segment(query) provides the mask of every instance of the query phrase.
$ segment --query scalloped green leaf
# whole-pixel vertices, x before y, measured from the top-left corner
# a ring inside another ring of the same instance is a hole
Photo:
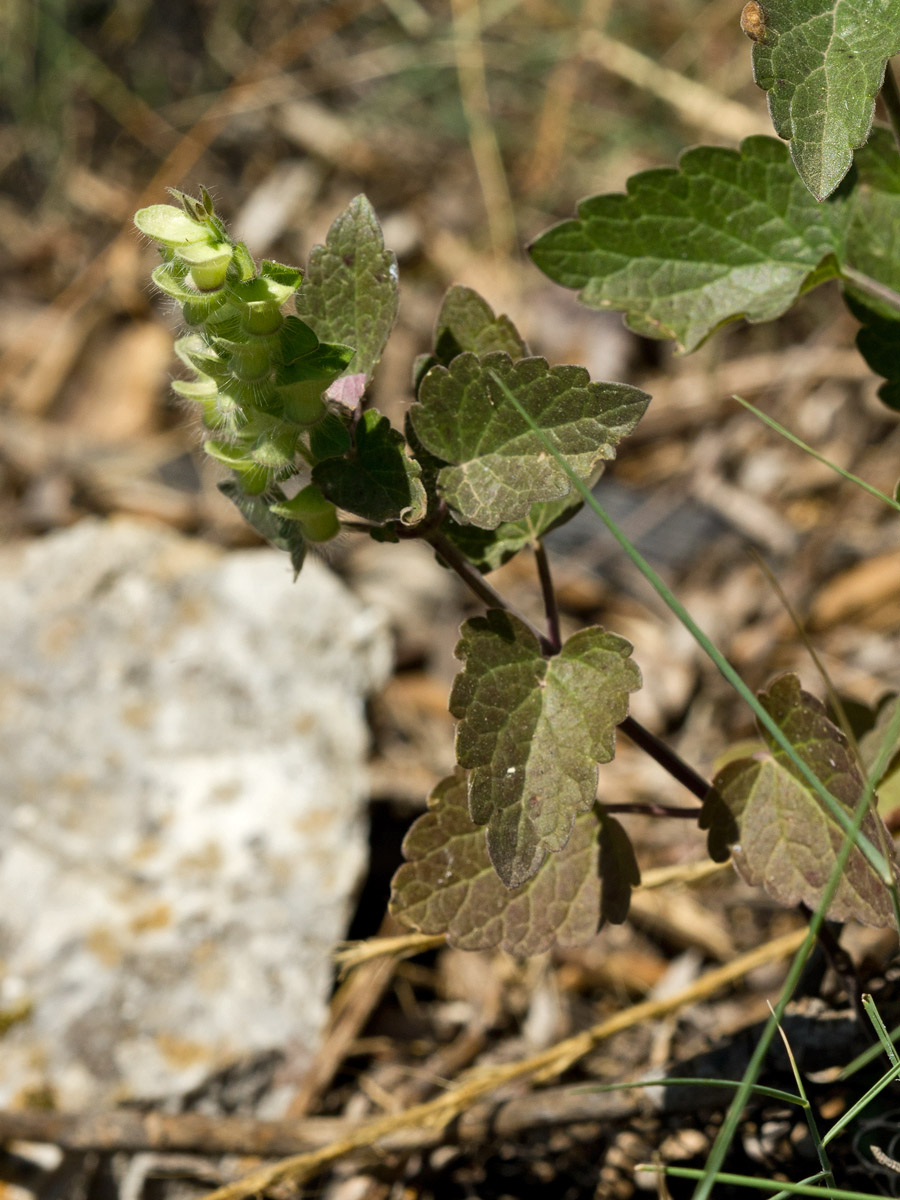
[[[296,576],[300,571],[306,556],[307,542],[298,523],[271,513],[269,506],[272,500],[246,494],[239,485],[231,481],[223,481],[217,485],[220,492],[232,501],[251,526],[275,547],[288,553]],[[283,499],[282,493],[277,489],[272,493]]]
[[[846,834],[775,740],[763,728],[759,728],[768,750],[730,762],[716,775],[701,812],[700,826],[709,830],[710,856],[723,861],[730,846],[736,867],[748,884],[762,885],[773,898],[789,907],[802,903],[817,908]],[[831,723],[821,702],[803,690],[795,674],[780,676],[758,699],[801,758],[839,803],[852,813],[863,791],[863,780],[845,736]],[[840,921],[853,918],[871,926],[893,925],[893,910],[888,890],[860,851],[854,848],[828,911],[829,918]],[[866,814],[861,830],[874,844],[890,852],[892,841],[873,813]]]
[[[381,228],[367,197],[359,194],[331,225],[324,245],[316,245],[311,252],[306,276],[296,296],[297,314],[309,324],[321,340],[350,345],[356,349],[351,372],[372,377],[396,318],[399,292],[396,256],[385,249]]]
[[[557,500],[533,504],[526,517],[518,521],[501,523],[495,530],[486,530],[470,525],[463,525],[448,517],[442,524],[441,529],[474,566],[483,573],[488,573],[507,562],[526,546],[534,546],[544,535],[566,523],[581,509],[583,502],[580,497],[567,496]]]
[[[482,357],[464,351],[448,367],[434,366],[422,382],[418,402],[410,408],[410,419],[417,438],[429,453],[449,464],[438,472],[437,489],[459,520],[486,529],[496,529],[502,522],[522,520],[536,502],[559,499],[572,493],[572,482],[491,376],[498,375],[576,473],[587,481],[604,462],[614,458],[616,445],[636,427],[650,397],[629,385],[591,382],[586,369],[575,366],[549,366],[545,359],[536,357],[513,362],[506,353],[491,353]]]
[[[854,149],[864,144],[871,128],[876,97],[882,84],[887,59],[900,52],[900,0],[764,0],[760,8],[765,23],[752,52],[754,80],[768,95],[769,110],[776,133],[789,142],[792,159],[808,190],[820,201],[832,193],[851,167]]]
[[[313,467],[313,479],[327,497],[340,508],[377,523],[398,519],[405,524],[414,525],[425,515],[426,503],[425,490],[421,482],[419,464],[407,454],[405,441],[401,434],[392,428],[388,419],[373,409],[364,413],[356,427],[354,452],[343,458],[328,458]]]
[[[548,853],[559,851],[568,841],[577,813],[589,810],[596,797],[599,764],[611,761],[615,751],[615,729],[628,713],[628,694],[641,686],[640,672],[630,657],[633,648],[627,641],[596,626],[582,630],[569,638],[558,655],[544,659],[538,641],[524,623],[502,610],[490,610],[487,615],[466,621],[455,653],[465,664],[451,691],[450,711],[459,721],[456,742],[458,764],[469,771],[469,811],[476,824],[487,825],[487,853],[506,887],[517,887],[533,876]]]
[[[739,151],[701,146],[683,153],[677,169],[653,169],[631,177],[626,194],[600,195],[581,202],[576,219],[563,222],[542,234],[531,247],[532,260],[552,279],[566,287],[580,289],[580,300],[591,308],[624,310],[628,326],[648,337],[674,339],[680,352],[692,351],[720,325],[741,317],[753,323],[773,319],[787,310],[804,290],[839,274],[834,255],[840,253],[845,215],[841,197],[819,205],[796,175],[786,147],[773,138],[751,137],[743,142]]]
[[[528,353],[526,345],[510,319],[504,314],[496,316],[490,305],[473,289],[460,285],[452,285],[445,294],[435,327],[434,336],[435,355],[444,366],[464,350],[480,355],[492,352],[504,352],[515,358],[525,357]]]
[[[570,839],[560,852],[547,858],[532,879],[512,890],[505,887],[490,863],[484,829],[474,824],[468,812],[466,775],[460,771],[438,784],[429,800],[429,811],[415,822],[404,839],[403,851],[407,861],[394,875],[390,908],[396,918],[426,934],[445,934],[451,944],[467,950],[500,948],[519,957],[542,953],[555,944],[566,946],[581,944],[591,938],[604,919],[620,923],[627,914],[631,888],[639,882],[633,851],[622,826],[611,817],[600,818],[595,808],[576,818]]]

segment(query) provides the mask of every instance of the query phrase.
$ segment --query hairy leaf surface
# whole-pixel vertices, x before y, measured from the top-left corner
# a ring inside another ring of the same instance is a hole
[[[394,916],[426,934],[446,934],[450,943],[466,950],[501,948],[514,955],[526,956],[544,952],[554,944],[575,945],[590,939],[603,919],[621,922],[627,914],[631,887],[640,881],[632,849],[622,826],[609,816],[601,820],[595,808],[577,817],[569,841],[560,852],[547,858],[532,879],[512,890],[504,886],[490,862],[484,829],[474,824],[468,812],[466,775],[460,771],[440,783],[429,800],[429,811],[414,823],[404,840],[403,852],[408,861],[394,875],[390,910]]]
[[[491,353],[480,358],[468,351],[457,356],[447,368],[436,366],[427,373],[410,416],[416,436],[429,453],[449,464],[437,474],[438,490],[460,521],[488,529],[526,517],[533,503],[563,498],[573,491],[570,480],[536,434],[507,399],[491,373],[498,375],[572,468],[584,479],[589,479],[601,463],[614,457],[616,444],[633,430],[650,399],[645,393],[627,385],[591,382],[585,369],[574,366],[550,367],[545,359],[535,357],[513,362],[506,353]]]
[[[407,524],[414,524],[424,517],[426,500],[418,463],[407,455],[403,436],[391,427],[389,420],[373,408],[364,413],[356,427],[354,452],[346,457],[325,459],[313,468],[313,480],[330,500],[339,507],[376,523],[398,519]]]
[[[753,49],[754,79],[768,95],[770,113],[776,133],[789,141],[792,159],[809,190],[820,200],[832,193],[851,166],[854,150],[865,142],[871,126],[876,96],[882,83],[887,59],[900,52],[900,0],[764,0],[764,28]]]
[[[778,901],[790,907],[802,902],[812,909],[818,905],[844,839],[844,831],[778,744],[761,728],[767,751],[729,763],[716,776],[701,815],[701,828],[709,828],[709,854],[718,861],[727,858],[730,846],[739,872],[751,885],[761,884]],[[797,676],[789,674],[779,678],[758,698],[802,760],[850,815],[863,792],[863,780],[844,735],[828,719],[823,704],[802,689]],[[854,848],[828,911],[829,918],[840,921],[853,917],[869,925],[886,926],[894,921],[889,893],[858,848]],[[891,843],[876,816],[867,813],[861,830],[877,847]]]
[[[537,639],[521,621],[502,610],[490,610],[486,616],[466,621],[455,654],[466,664],[451,689],[450,712],[460,721],[456,744],[458,763],[469,771],[469,810],[475,823],[487,826],[487,853],[506,887],[517,887],[533,876],[549,852],[559,851],[568,841],[577,813],[587,811],[595,801],[599,763],[611,761],[615,750],[615,729],[628,713],[628,694],[640,688],[640,671],[630,659],[632,648],[627,641],[598,627],[584,629],[569,638],[558,655],[544,659]]]
[[[395,321],[398,307],[398,280],[395,254],[385,250],[380,224],[367,198],[359,194],[330,227],[325,244],[314,247],[311,253],[307,273],[296,297],[297,312],[323,342],[343,343],[355,347],[356,354],[346,373],[363,374],[371,378]]]
[[[834,255],[839,248],[844,219],[842,203],[817,204],[795,172],[786,147],[773,138],[750,137],[738,151],[700,146],[683,154],[677,169],[654,169],[631,177],[626,194],[601,195],[581,202],[576,219],[563,222],[543,233],[531,247],[533,261],[552,279],[566,287],[580,289],[580,300],[590,307],[624,310],[629,327],[648,337],[674,339],[680,352],[692,351],[721,324],[742,317],[754,322],[773,319],[787,310],[803,290],[838,273]]]
[[[288,553],[296,576],[301,570],[307,551],[307,543],[298,522],[281,517],[269,510],[270,501],[258,496],[252,496],[245,493],[238,483],[230,480],[218,484],[219,491],[233,502],[251,526],[275,547]],[[284,499],[283,495],[279,494],[278,499]]]
[[[490,305],[473,289],[458,284],[449,288],[445,296],[435,326],[434,342],[436,358],[445,365],[460,353],[467,351],[480,355],[492,352],[505,352],[515,359],[527,356],[527,347],[512,322],[505,314],[496,316]]]

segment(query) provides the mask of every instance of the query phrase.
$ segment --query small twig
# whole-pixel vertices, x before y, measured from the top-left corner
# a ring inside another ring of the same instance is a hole
[[[896,310],[900,311],[900,293],[847,265],[843,265],[840,271],[841,277],[858,289]]]
[[[888,117],[894,138],[900,151],[900,90],[889,59],[886,65],[884,81],[880,92]]]
[[[670,806],[645,802],[601,804],[600,807],[605,814],[632,814],[696,820],[701,810],[696,806],[688,807]]]
[[[240,1181],[208,1194],[206,1200],[244,1200],[288,1180],[298,1185],[360,1148],[369,1148],[389,1134],[408,1129],[443,1128],[503,1084],[532,1077],[542,1081],[558,1076],[601,1043],[621,1031],[649,1023],[708,997],[743,978],[754,968],[792,954],[802,945],[807,932],[801,928],[706,973],[687,988],[667,998],[642,1002],[618,1013],[604,1021],[519,1062],[494,1065],[469,1073],[463,1080],[435,1098],[397,1113],[378,1117],[353,1131],[344,1139],[318,1151],[289,1158],[273,1166],[255,1171]]]
[[[550,640],[533,623],[520,613],[493,588],[480,573],[450,541],[438,529],[425,534],[425,538],[445,562],[482,601],[490,608],[506,611],[525,624],[541,645],[542,653],[551,654],[557,652]]]
[[[711,785],[672,749],[633,718],[629,716],[618,727],[627,737],[659,763],[670,775],[684,786],[701,801],[705,799]],[[694,810],[695,817],[699,810]]]
[[[548,633],[549,639],[555,648],[555,652],[559,651],[562,644],[558,604],[545,545],[543,541],[539,539],[535,544],[534,549],[548,626]]]

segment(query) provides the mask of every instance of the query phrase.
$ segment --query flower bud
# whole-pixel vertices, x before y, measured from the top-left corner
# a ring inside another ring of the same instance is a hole
[[[340,526],[335,505],[326,499],[315,484],[310,484],[291,499],[270,506],[270,511],[279,516],[299,522],[307,539],[312,542],[322,542],[330,540],[340,532]]]

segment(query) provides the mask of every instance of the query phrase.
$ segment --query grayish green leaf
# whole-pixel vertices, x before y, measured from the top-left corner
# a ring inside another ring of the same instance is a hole
[[[681,157],[678,169],[659,169],[641,173],[628,180],[628,195],[601,195],[581,202],[577,219],[561,223],[540,236],[530,250],[535,263],[551,278],[566,287],[581,289],[580,298],[588,307],[624,310],[629,326],[644,336],[675,339],[680,352],[692,351],[719,326],[740,316],[754,322],[773,319],[788,309],[802,291],[838,273],[835,255],[840,253],[844,218],[842,202],[817,203],[795,173],[786,147],[773,138],[751,137],[744,141],[739,152],[706,146],[690,150]]]
[[[882,83],[887,59],[900,52],[900,0],[763,0],[764,31],[753,48],[754,79],[768,94],[770,112],[776,133],[790,142],[791,157],[812,194],[819,200],[831,194],[851,167],[854,149],[864,143],[871,127],[876,96]]]
[[[727,858],[730,846],[736,867],[749,884],[761,885],[778,901],[790,907],[804,902],[810,909],[818,907],[846,834],[775,740],[763,728],[759,728],[769,750],[730,762],[717,774],[702,811],[700,828],[708,828],[710,852],[715,859]],[[839,803],[852,813],[863,792],[863,780],[844,735],[828,719],[823,704],[802,689],[795,674],[779,677],[759,699],[801,758]],[[827,914],[838,922],[852,917],[869,925],[885,926],[893,924],[893,910],[888,890],[858,848],[854,847]],[[864,819],[861,832],[892,857],[892,841],[871,811]]]
[[[486,616],[466,621],[455,653],[466,665],[451,689],[450,712],[460,721],[456,745],[459,764],[470,771],[469,806],[474,822],[487,825],[488,853],[506,887],[517,887],[533,876],[548,853],[560,850],[568,841],[576,815],[589,809],[596,798],[598,763],[611,761],[615,748],[615,729],[628,713],[628,694],[640,687],[640,672],[630,658],[632,648],[627,641],[598,627],[584,629],[569,638],[558,655],[546,660],[534,635],[520,620],[501,610],[490,610]]]
[[[457,356],[447,368],[436,366],[426,375],[410,417],[416,436],[430,454],[449,464],[438,472],[438,490],[460,521],[492,530],[503,522],[522,520],[536,502],[560,499],[572,493],[571,481],[537,435],[508,400],[492,375],[497,374],[580,477],[588,480],[602,463],[614,457],[616,444],[634,429],[650,398],[646,394],[628,385],[591,382],[585,369],[574,366],[550,367],[544,358],[527,358],[514,363],[506,353],[492,353],[480,358],[468,351]]]
[[[310,257],[307,274],[297,294],[297,312],[313,329],[321,341],[347,344],[356,348],[356,355],[346,373],[362,373],[371,378],[396,318],[398,303],[398,284],[396,258],[392,252],[385,250],[380,226],[368,199],[362,194],[355,198],[331,226],[325,244],[314,247]]]
[[[603,918],[624,920],[635,879],[632,850],[622,827],[610,817],[601,824],[595,809],[577,817],[568,844],[558,853],[547,858],[533,878],[513,890],[503,886],[488,857],[484,828],[474,825],[467,810],[467,785],[463,771],[440,782],[429,800],[429,811],[414,823],[404,841],[405,864],[397,871],[392,885],[391,912],[400,920],[427,934],[446,934],[450,943],[467,950],[500,948],[519,957],[541,953],[554,945],[580,945],[595,934],[601,919],[601,897],[616,897]]]

